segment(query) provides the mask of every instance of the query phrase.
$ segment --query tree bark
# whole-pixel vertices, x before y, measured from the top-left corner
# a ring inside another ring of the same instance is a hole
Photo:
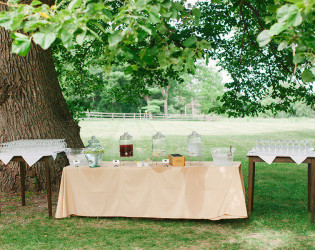
[[[38,46],[33,44],[30,51],[26,57],[21,57],[15,54],[11,54],[12,39],[10,37],[10,33],[2,28],[0,28],[0,143],[22,139],[51,139],[62,138],[66,139],[67,147],[84,147],[79,133],[80,128],[73,120],[67,106],[59,85],[50,49],[45,51]],[[0,160],[0,190],[6,191],[19,189],[19,169],[17,163],[10,163],[6,167]],[[31,167],[27,167],[26,174],[26,188],[45,188],[45,169],[42,163],[37,163]],[[67,159],[59,159],[51,167],[51,178],[53,187],[57,187],[59,184],[62,168],[66,165]],[[4,5],[0,5],[0,11],[5,9]]]

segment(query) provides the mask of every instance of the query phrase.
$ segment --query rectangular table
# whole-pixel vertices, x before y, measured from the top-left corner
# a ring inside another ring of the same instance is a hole
[[[315,157],[308,157],[301,163],[305,163],[308,164],[308,210],[311,211],[311,222],[314,223],[315,211]],[[255,172],[255,163],[258,162],[264,162],[264,160],[257,156],[252,155],[248,155],[249,160],[248,179],[248,218],[250,221],[251,211],[253,210],[254,198],[254,192]],[[279,156],[274,159],[273,163],[295,163],[290,157],[280,156]]]
[[[110,162],[103,162],[100,168],[91,168],[87,166],[75,167],[69,166],[64,168],[62,176],[56,214],[56,218],[65,218],[71,215],[97,217],[136,217],[190,219],[208,219],[213,220],[239,218],[247,218],[244,184],[243,182],[241,162],[234,162],[232,166],[217,167],[211,162],[195,163],[191,166],[181,167],[172,167],[154,166],[137,168],[128,166],[116,167]]]

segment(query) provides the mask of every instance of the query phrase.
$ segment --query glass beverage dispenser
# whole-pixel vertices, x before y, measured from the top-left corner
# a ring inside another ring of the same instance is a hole
[[[201,136],[195,131],[194,131],[189,135],[188,136],[188,156],[191,157],[201,157],[202,153],[202,147]]]
[[[101,162],[104,151],[103,147],[101,146],[95,136],[93,136],[92,135],[91,140],[87,141],[89,142],[89,145],[85,148],[84,153],[90,167],[100,167]]]
[[[156,134],[152,136],[152,156],[155,157],[165,157],[166,155],[166,142],[165,137],[161,132],[157,132]]]
[[[120,157],[133,157],[133,139],[131,135],[127,132],[126,132],[121,136],[120,137]]]

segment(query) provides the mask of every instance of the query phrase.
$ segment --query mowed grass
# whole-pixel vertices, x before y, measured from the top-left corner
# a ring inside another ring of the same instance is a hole
[[[269,164],[259,163],[256,168],[255,199],[254,209],[250,223],[247,219],[214,221],[200,220],[175,220],[116,218],[90,218],[74,217],[58,220],[48,218],[45,203],[45,193],[38,194],[28,193],[26,207],[20,207],[19,202],[19,194],[11,195],[0,193],[0,198],[2,206],[2,213],[0,217],[0,248],[7,249],[23,248],[27,249],[48,248],[98,248],[102,247],[113,248],[189,248],[265,249],[278,248],[315,249],[315,226],[310,223],[310,214],[307,210],[307,164]],[[255,144],[256,139],[275,139],[279,140],[308,139],[315,139],[315,119],[224,119],[213,122],[126,120],[80,121],[81,135],[86,145],[89,138],[94,135],[99,139],[106,152],[103,160],[109,160],[118,157],[119,136],[127,130],[134,137],[135,159],[142,160],[151,156],[151,139],[153,134],[160,130],[167,138],[167,153],[180,153],[185,154],[187,150],[187,136],[193,129],[202,135],[203,147],[203,160],[211,160],[210,147],[227,146],[233,145],[237,150],[234,160],[243,162],[243,172],[246,191],[247,185],[248,162],[246,154]],[[57,193],[54,197],[54,206],[57,201]],[[42,202],[38,203],[39,197]]]

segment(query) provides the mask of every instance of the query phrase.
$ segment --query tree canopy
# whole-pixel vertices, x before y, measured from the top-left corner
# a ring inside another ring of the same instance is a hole
[[[314,0],[264,1],[255,0],[207,1],[200,1],[194,6],[185,5],[185,1],[155,0],[130,0],[118,1],[88,0],[58,1],[53,5],[49,6],[37,0],[33,0],[29,5],[20,3],[20,0],[10,0],[5,3],[9,10],[0,14],[0,26],[12,31],[13,44],[12,52],[23,56],[27,54],[33,41],[44,49],[54,46],[57,56],[57,68],[67,60],[78,67],[59,69],[64,78],[72,79],[68,83],[73,85],[72,90],[80,89],[82,95],[89,93],[102,82],[98,74],[87,72],[92,64],[100,65],[108,71],[112,64],[124,65],[126,74],[131,74],[132,80],[125,86],[129,91],[129,97],[123,99],[132,100],[134,94],[147,91],[147,86],[156,83],[165,87],[171,79],[182,83],[180,72],[195,73],[195,61],[201,58],[214,58],[221,67],[230,73],[233,81],[226,84],[226,91],[221,97],[217,107],[211,107],[211,111],[228,114],[232,116],[256,115],[261,112],[270,111],[274,113],[281,111],[293,111],[292,103],[299,101],[304,102],[314,108],[315,100],[313,89],[314,73],[314,35],[313,28]],[[79,105],[79,97],[72,101],[73,105]]]
[[[208,50],[210,57],[217,60],[218,64],[230,73],[232,81],[226,84],[227,90],[221,98],[222,105],[217,108],[218,112],[223,113],[227,112],[230,115],[234,116],[256,114],[267,111],[275,113],[279,111],[289,111],[294,112],[292,105],[294,102],[303,101],[314,108],[315,100],[312,82],[301,81],[301,71],[305,68],[309,68],[311,63],[305,60],[295,72],[294,57],[291,49],[289,48],[279,50],[276,41],[283,39],[288,35],[285,32],[267,43],[261,44],[265,47],[260,47],[256,41],[257,35],[272,26],[271,21],[276,10],[280,10],[281,5],[275,5],[273,0],[265,1],[252,0],[250,1],[230,1],[223,3],[216,4],[207,2],[200,3],[201,17],[200,26],[197,27],[197,34],[211,42],[212,49]],[[308,18],[303,24],[305,29],[313,30]],[[308,51],[313,51],[311,46]],[[294,46],[299,47],[296,43]]]

